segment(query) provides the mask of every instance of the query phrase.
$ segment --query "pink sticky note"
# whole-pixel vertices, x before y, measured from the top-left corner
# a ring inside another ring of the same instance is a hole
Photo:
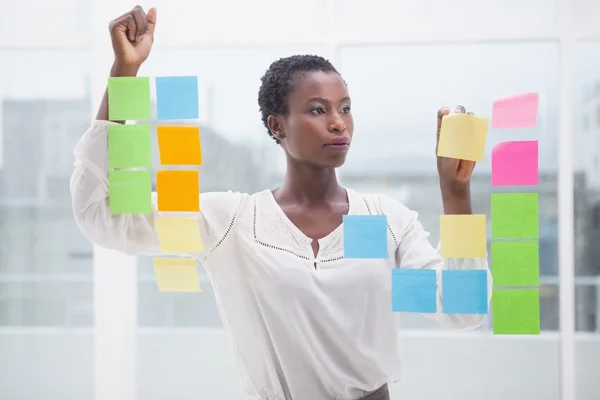
[[[497,144],[492,151],[492,186],[534,186],[538,184],[538,141],[510,141]]]
[[[493,104],[491,128],[494,129],[520,128],[527,128],[536,126],[539,101],[539,93],[528,93],[495,100]]]

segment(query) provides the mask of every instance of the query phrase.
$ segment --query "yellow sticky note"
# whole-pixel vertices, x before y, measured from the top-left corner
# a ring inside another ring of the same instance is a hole
[[[467,215],[441,215],[440,220],[440,233],[441,255],[445,258],[482,258],[487,256],[487,241],[486,218],[485,214]]]
[[[443,117],[442,121],[437,156],[446,157],[479,162],[483,160],[487,133],[488,129],[488,119],[486,118],[468,114],[453,114]]]
[[[197,220],[193,218],[163,217],[155,220],[155,228],[157,232],[158,239],[161,250],[166,253],[192,253],[204,251],[203,244]]]
[[[155,274],[159,291],[164,292],[201,292],[198,275],[196,267],[196,260],[191,258],[154,258],[154,264]]]

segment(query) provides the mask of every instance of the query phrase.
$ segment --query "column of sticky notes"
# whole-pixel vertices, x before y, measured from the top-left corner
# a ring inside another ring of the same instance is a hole
[[[483,159],[488,126],[487,118],[466,114],[453,114],[443,118],[438,147],[438,156],[478,162]],[[448,314],[488,314],[487,270],[443,270],[441,274],[442,304],[442,312]],[[486,258],[487,233],[486,228],[486,215],[455,215],[440,216],[440,235],[441,255],[445,258]],[[392,273],[392,310],[398,312],[437,313],[437,272],[433,269],[394,269]]]
[[[112,214],[136,213],[152,214],[151,162],[151,129],[149,124],[133,124],[129,125],[110,125],[108,131],[109,185],[109,207]],[[158,210],[163,216],[154,221],[160,248],[163,253],[174,255],[188,255],[204,251],[197,218],[199,211],[199,175],[198,170],[160,169],[156,176]],[[110,78],[108,83],[109,119],[115,121],[149,121],[151,116],[150,79],[146,77],[128,77],[124,78]],[[198,86],[196,77],[160,77],[155,80],[157,103],[157,117],[158,121],[198,119]],[[202,164],[199,127],[194,125],[160,125],[156,128],[161,166],[186,166]],[[159,290],[181,292],[200,291],[195,258],[189,257],[154,258],[155,272]]]
[[[494,288],[492,297],[493,329],[495,334],[540,334],[539,292],[538,201],[538,193],[493,193],[491,197],[492,240],[491,247],[491,265],[494,276]],[[498,143],[492,151],[492,186],[517,186],[528,187],[538,185],[538,142],[529,140]],[[503,129],[530,128],[536,125],[539,99],[538,93],[529,93],[495,101],[493,105],[492,128]]]
[[[136,125],[112,125],[108,127],[108,154],[109,206],[112,214],[142,213],[146,214],[152,212],[151,194],[152,190],[150,167],[152,167],[150,125],[146,124]],[[146,121],[150,119],[150,78],[126,77],[128,78],[109,78],[108,84],[109,120],[133,120]]]

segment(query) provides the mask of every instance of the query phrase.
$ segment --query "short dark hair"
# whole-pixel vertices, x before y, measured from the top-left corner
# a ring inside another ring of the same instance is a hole
[[[261,84],[258,96],[258,101],[263,123],[269,134],[277,143],[281,143],[272,133],[269,128],[267,122],[268,117],[273,114],[286,115],[288,111],[287,99],[294,86],[294,80],[298,78],[301,74],[317,71],[339,73],[331,63],[326,59],[320,56],[314,55],[296,55],[279,59],[272,63],[261,79]]]

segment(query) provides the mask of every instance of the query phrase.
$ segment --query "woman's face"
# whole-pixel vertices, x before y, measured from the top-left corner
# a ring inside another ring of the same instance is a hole
[[[271,130],[280,140],[282,146],[289,157],[296,161],[318,167],[338,167],[344,164],[353,134],[354,124],[350,109],[351,103],[346,84],[338,74],[334,72],[315,71],[299,75],[295,78],[294,89],[287,98],[288,110],[288,116],[270,117]]]

